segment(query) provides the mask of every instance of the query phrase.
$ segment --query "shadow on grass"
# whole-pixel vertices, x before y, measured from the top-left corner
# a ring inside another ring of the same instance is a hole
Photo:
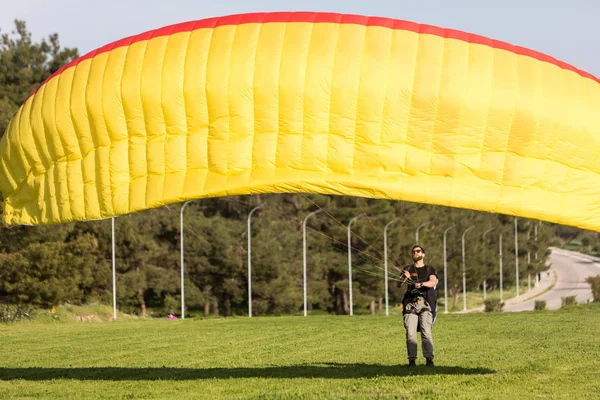
[[[190,380],[244,378],[319,378],[340,379],[367,378],[381,376],[451,375],[480,375],[491,374],[496,371],[484,368],[469,368],[446,366],[437,366],[433,368],[427,368],[420,366],[410,369],[405,365],[353,364],[328,363],[283,366],[232,368],[195,368],[153,367],[140,368],[110,367],[42,368],[38,367],[24,368],[12,368],[0,367],[0,380],[22,380],[39,381],[57,379],[95,380],[120,381],[133,380]]]

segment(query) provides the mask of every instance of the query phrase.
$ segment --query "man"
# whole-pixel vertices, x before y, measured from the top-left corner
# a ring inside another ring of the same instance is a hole
[[[174,314],[174,310],[172,309],[171,309],[168,314],[166,318],[166,320],[177,320],[177,318]]]
[[[438,281],[436,269],[424,263],[425,253],[424,248],[418,244],[412,247],[412,256],[414,263],[402,269],[403,279],[399,283],[398,287],[402,287],[404,283],[408,284],[403,300],[403,318],[406,331],[406,342],[410,368],[416,366],[417,351],[417,331],[421,332],[423,355],[426,359],[426,367],[434,367],[434,362],[432,328],[435,320],[437,308],[437,297],[436,288]]]

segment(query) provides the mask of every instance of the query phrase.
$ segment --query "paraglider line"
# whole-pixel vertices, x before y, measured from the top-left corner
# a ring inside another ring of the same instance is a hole
[[[357,204],[360,208],[361,210],[366,216],[371,225],[377,233],[378,234],[380,239],[384,238],[381,232],[375,225],[372,220],[369,216],[364,210],[357,199],[355,199]],[[398,259],[394,253],[390,250],[390,253],[396,264],[400,264],[399,260]],[[372,246],[370,245],[370,247],[374,247]],[[380,251],[379,254],[381,254]]]
[[[331,240],[332,241],[342,245],[345,247],[348,247],[347,243],[342,242],[324,233],[309,227],[306,228]],[[365,257],[373,259],[382,263],[384,260],[375,256],[369,254],[364,251],[361,250],[354,247],[350,248]]]
[[[303,196],[314,205],[323,210],[327,216],[328,216],[346,229],[348,229],[346,225],[343,224],[337,219],[330,214],[324,209],[317,204],[305,195],[301,194]],[[374,251],[382,257],[384,257],[383,256],[382,252],[374,247],[368,242],[355,232],[351,230],[349,231],[353,234],[364,243],[368,246],[374,249]],[[383,258],[381,258],[380,261],[383,262]]]

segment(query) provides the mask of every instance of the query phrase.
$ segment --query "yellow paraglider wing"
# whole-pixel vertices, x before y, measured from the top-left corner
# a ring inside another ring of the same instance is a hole
[[[18,110],[0,144],[0,189],[4,196],[4,224],[44,224],[104,218],[196,198],[268,192],[313,192],[405,200],[523,216],[600,231],[600,82],[594,77],[540,53],[466,33],[391,19],[321,13],[260,13],[214,18],[171,26],[118,41],[71,62],[47,80]]]

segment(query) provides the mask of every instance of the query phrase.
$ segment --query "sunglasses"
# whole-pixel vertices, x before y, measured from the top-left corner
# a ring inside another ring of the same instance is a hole
[[[418,253],[422,253],[422,250],[418,249],[414,250],[413,249],[413,254]]]

